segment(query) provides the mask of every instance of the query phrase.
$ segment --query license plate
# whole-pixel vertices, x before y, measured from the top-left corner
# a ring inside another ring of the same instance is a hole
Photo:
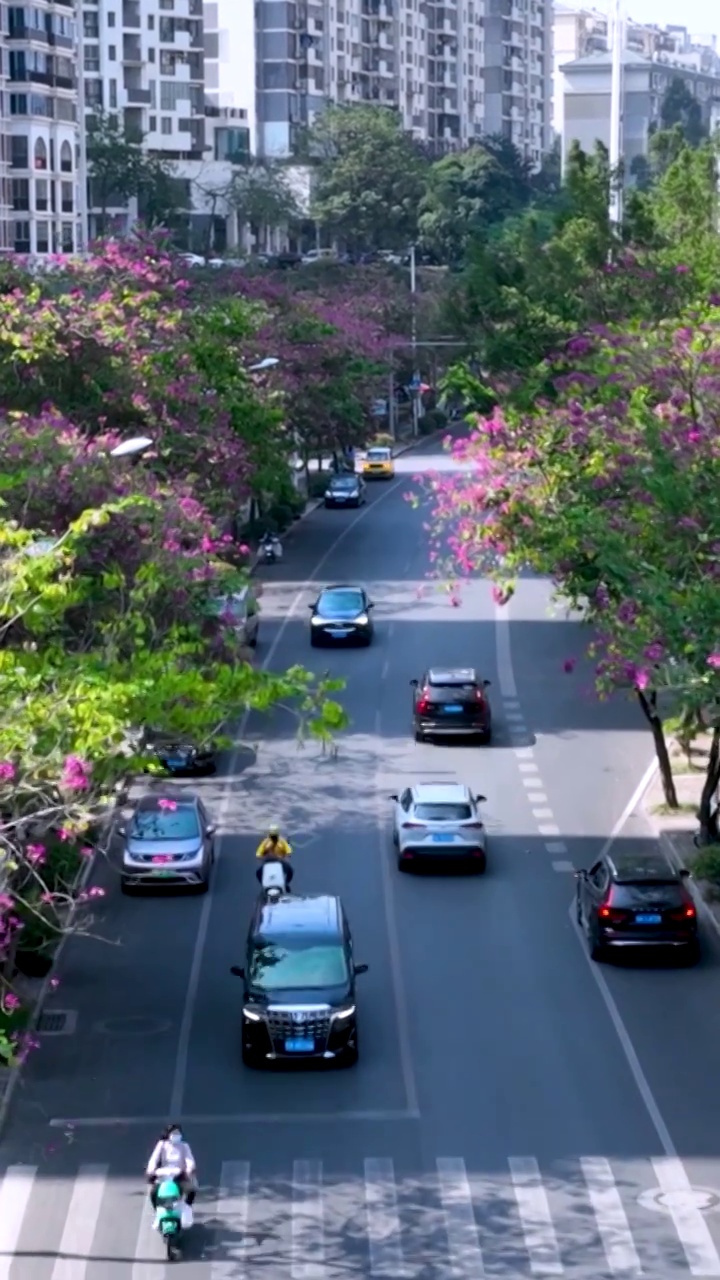
[[[463,712],[463,707],[459,705],[449,705],[444,708],[446,713],[457,714]]]
[[[181,758],[167,758],[166,763],[167,767],[172,768],[180,768],[184,766],[185,760]]]
[[[293,1053],[312,1052],[314,1048],[314,1040],[306,1038],[293,1038],[285,1041],[285,1050],[289,1053]]]
[[[349,631],[346,629],[333,629],[330,634],[335,638],[344,638],[349,635]]]
[[[162,1235],[173,1235],[178,1233],[180,1224],[177,1218],[166,1217],[161,1222],[160,1227]]]
[[[153,873],[156,877],[165,877],[165,878],[173,876],[174,874],[173,870],[165,869],[160,870],[154,870]]]
[[[662,917],[658,914],[637,914],[634,921],[638,924],[647,925],[656,925],[662,923]]]
[[[452,843],[455,837],[451,834],[441,833],[436,833],[432,835],[432,841],[438,843]]]

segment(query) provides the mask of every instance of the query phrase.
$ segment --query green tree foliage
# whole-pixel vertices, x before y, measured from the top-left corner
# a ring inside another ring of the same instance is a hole
[[[691,92],[685,80],[680,76],[674,76],[663,96],[660,109],[661,124],[664,130],[670,130],[677,126],[681,128],[684,139],[691,146],[697,146],[708,136],[708,130],[703,121],[701,105],[697,99]]]
[[[388,108],[366,104],[329,106],[316,120],[309,132],[306,145],[308,156],[314,163],[311,214],[328,236],[340,239],[349,250],[404,249],[416,237],[418,209],[424,192],[427,163],[411,136],[404,131],[399,114]]]
[[[150,227],[162,225],[176,229],[179,224],[179,216],[187,207],[187,195],[184,184],[175,177],[173,167],[163,160],[148,153],[142,148],[142,138],[126,128],[117,115],[98,111],[90,119],[87,138],[87,158],[90,181],[90,206],[99,209],[99,235],[106,233],[108,209],[116,204],[125,204],[130,197],[138,197],[142,220]]]
[[[431,165],[427,178],[426,192],[420,204],[419,231],[422,244],[443,262],[456,263],[464,257],[469,240],[516,213],[529,200],[530,186],[527,167],[514,147],[503,140],[488,139],[485,143],[477,143],[467,150],[449,155]]]

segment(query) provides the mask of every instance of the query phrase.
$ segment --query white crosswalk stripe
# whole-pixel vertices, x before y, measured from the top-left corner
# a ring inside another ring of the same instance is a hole
[[[703,1215],[681,1160],[664,1158],[626,1163],[590,1155],[564,1162],[561,1170],[542,1167],[534,1157],[508,1157],[506,1168],[479,1173],[462,1157],[438,1157],[431,1168],[407,1174],[388,1156],[374,1156],[341,1175],[317,1158],[297,1158],[285,1174],[256,1172],[247,1159],[222,1162],[216,1192],[203,1191],[196,1204],[197,1250],[187,1242],[192,1280],[256,1280],[262,1274],[296,1280],[336,1280],[345,1270],[363,1280],[515,1280],[565,1276],[572,1280],[656,1280],[660,1258],[662,1280],[688,1280],[692,1277],[720,1278],[719,1227]],[[169,1280],[160,1237],[152,1229],[152,1215],[144,1188],[108,1165],[83,1164],[69,1177],[29,1165],[11,1165],[0,1179],[0,1280],[88,1280],[112,1271],[114,1280]],[[652,1189],[666,1199],[664,1212],[643,1207]]]

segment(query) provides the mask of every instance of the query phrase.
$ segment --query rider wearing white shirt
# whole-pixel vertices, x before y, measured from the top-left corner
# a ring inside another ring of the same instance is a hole
[[[154,1208],[156,1208],[158,1182],[166,1178],[174,1180],[182,1191],[188,1205],[192,1205],[196,1195],[195,1184],[196,1164],[190,1145],[184,1140],[181,1128],[178,1124],[171,1124],[163,1132],[152,1153],[147,1165],[146,1176],[151,1185],[150,1198]]]

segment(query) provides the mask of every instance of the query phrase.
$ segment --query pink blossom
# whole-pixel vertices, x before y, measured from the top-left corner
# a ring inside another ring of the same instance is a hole
[[[26,848],[26,853],[27,859],[31,864],[38,865],[43,863],[46,859],[46,847],[42,844],[28,844]]]
[[[158,807],[163,810],[168,811],[175,811],[177,808],[177,804],[175,801],[165,798],[161,798],[158,802]]]
[[[86,790],[89,786],[89,776],[91,772],[91,766],[79,757],[75,756],[68,756],[64,763],[61,780],[61,784],[64,788],[74,790]]]
[[[635,672],[634,681],[635,686],[638,690],[643,691],[648,688],[650,681],[650,675],[646,669],[641,668]]]
[[[0,764],[0,782],[5,781],[14,781],[16,774],[16,767],[11,761],[2,761]]]
[[[716,670],[720,669],[720,652],[716,651],[707,656],[707,665]]]
[[[13,898],[6,893],[0,893],[0,909],[4,909],[8,910],[13,908],[15,904]]]
[[[571,674],[575,669],[577,660],[574,658],[569,658],[564,660],[563,665],[563,671],[567,674]]]
[[[86,858],[89,858],[93,856],[95,851],[92,846],[83,846],[80,850],[80,855]]]

